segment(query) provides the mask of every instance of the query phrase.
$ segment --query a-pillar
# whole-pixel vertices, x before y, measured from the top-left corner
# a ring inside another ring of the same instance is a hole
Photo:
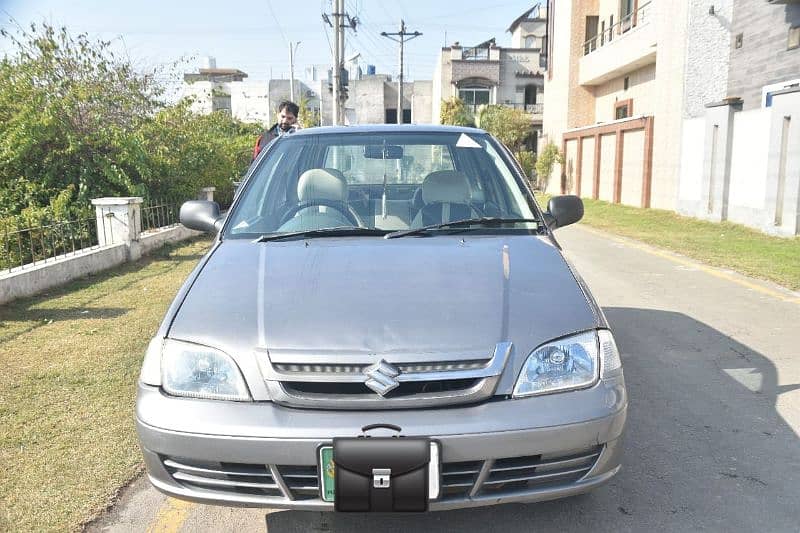
[[[96,217],[98,241],[101,246],[125,244],[128,250],[128,260],[137,260],[141,255],[139,244],[139,238],[141,231],[141,205],[144,200],[140,197],[106,197],[91,200],[96,210]]]

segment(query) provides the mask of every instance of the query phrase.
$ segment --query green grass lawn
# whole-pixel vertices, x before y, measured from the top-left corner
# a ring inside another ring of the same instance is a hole
[[[136,382],[145,349],[178,288],[210,244],[206,238],[159,250],[149,257],[108,272],[86,278],[40,296],[17,301],[0,307],[0,465],[0,531],[68,531],[77,529],[111,502],[116,492],[143,469],[135,434],[133,413]]]
[[[584,198],[585,215],[581,223],[594,228],[634,239],[688,256],[708,264],[731,269],[747,275],[775,282],[793,290],[800,290],[800,237],[790,238],[772,237],[737,224],[708,222],[678,215],[670,211],[655,209],[643,209]],[[539,194],[540,205],[546,206],[549,196]]]

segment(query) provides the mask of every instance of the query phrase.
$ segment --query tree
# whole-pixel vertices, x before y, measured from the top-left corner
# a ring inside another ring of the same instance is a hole
[[[488,105],[482,107],[478,115],[477,125],[491,134],[501,141],[513,152],[519,152],[527,138],[532,134],[532,118],[521,110],[499,105]]]
[[[312,127],[320,125],[320,114],[318,109],[311,107],[311,103],[305,95],[302,95],[298,103],[299,110],[298,122],[305,128]]]
[[[249,165],[252,145],[259,128],[253,125],[245,125],[222,111],[202,116],[190,114],[188,102],[167,106],[161,99],[163,91],[155,82],[160,71],[137,72],[128,59],[117,58],[106,41],[91,42],[83,33],[74,38],[63,28],[57,30],[46,24],[32,24],[28,30],[20,28],[14,33],[0,29],[0,37],[12,42],[13,53],[0,60],[0,217],[20,214],[25,210],[30,213],[55,216],[52,199],[59,198],[57,206],[66,206],[58,216],[90,214],[89,199],[105,196],[193,197],[201,186],[215,186],[223,194]]]
[[[454,97],[450,99],[442,101],[440,113],[440,124],[463,126],[474,126],[474,118],[467,108],[463,101],[458,98]]]

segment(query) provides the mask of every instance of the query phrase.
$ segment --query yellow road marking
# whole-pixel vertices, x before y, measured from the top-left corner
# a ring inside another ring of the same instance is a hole
[[[186,519],[191,509],[194,505],[193,503],[168,497],[162,505],[156,517],[147,530],[147,533],[175,533],[179,531]]]
[[[668,260],[672,262],[696,269],[721,279],[727,280],[747,288],[778,299],[783,301],[800,305],[800,298],[787,290],[786,293],[743,279],[742,275],[734,275],[713,267],[677,255],[673,252],[663,250],[641,243],[632,239],[615,236],[583,225],[578,225],[582,230],[604,237],[633,248]]]

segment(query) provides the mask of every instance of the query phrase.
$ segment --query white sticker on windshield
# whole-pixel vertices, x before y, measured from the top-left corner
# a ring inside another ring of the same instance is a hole
[[[462,133],[457,142],[455,147],[464,148],[481,148],[480,144],[476,142],[476,141],[466,134]]]

